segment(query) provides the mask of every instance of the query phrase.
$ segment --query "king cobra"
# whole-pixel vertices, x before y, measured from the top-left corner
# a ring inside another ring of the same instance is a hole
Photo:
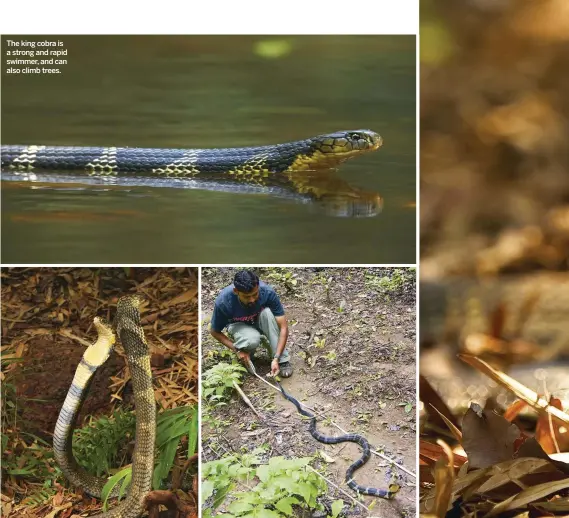
[[[32,145],[7,145],[1,147],[2,180],[66,185],[72,184],[134,187],[165,187],[248,194],[265,194],[306,204],[315,202],[315,209],[321,209],[328,215],[338,217],[372,217],[382,212],[383,200],[379,194],[356,188],[329,171],[351,157],[379,149],[383,142],[381,136],[370,130],[353,130],[325,134],[298,141],[267,146],[215,149],[168,149],[113,147],[75,147]]]
[[[287,393],[280,383],[275,378],[275,385],[273,385],[261,377],[256,371],[255,367],[250,358],[245,363],[245,367],[249,373],[274,389],[280,391],[285,398],[294,404],[300,414],[310,418],[309,430],[312,436],[318,441],[327,444],[335,444],[343,442],[356,442],[363,450],[361,457],[346,469],[346,482],[348,487],[361,494],[382,497],[390,500],[399,490],[400,486],[396,484],[391,484],[387,490],[359,485],[353,478],[353,473],[359,468],[366,464],[371,455],[371,449],[368,441],[362,436],[358,434],[346,434],[339,436],[332,437],[321,434],[316,429],[316,416],[304,409],[299,401],[291,395]]]
[[[331,168],[356,155],[378,149],[382,144],[381,136],[369,129],[331,133],[293,142],[268,146],[216,149],[168,149],[113,147],[81,147],[5,145],[1,147],[3,168],[19,171],[46,170],[64,171],[68,170],[81,171],[90,175],[104,176],[153,175],[165,177],[191,178],[196,177],[225,177],[242,182],[260,183],[279,173],[327,168]]]
[[[358,444],[362,449],[362,456],[347,468],[345,480],[348,486],[353,490],[361,494],[380,497],[390,499],[399,491],[400,487],[396,484],[391,484],[387,490],[359,485],[353,478],[354,472],[368,462],[371,455],[371,449],[367,439],[358,434],[347,434],[333,437],[324,435],[318,432],[316,428],[316,416],[301,407],[300,402],[286,392],[279,382],[275,381],[276,385],[280,390],[284,397],[295,405],[299,413],[306,417],[310,418],[309,430],[312,436],[318,441],[327,444],[335,444],[343,442],[353,442]]]
[[[139,309],[142,299],[137,296],[125,296],[117,302],[116,332],[125,350],[132,380],[136,411],[136,427],[131,482],[126,499],[109,512],[97,514],[94,518],[137,518],[145,509],[144,500],[150,490],[154,463],[154,449],[156,429],[156,411],[152,381],[148,346],[141,326]],[[77,369],[56,424],[53,441],[55,458],[64,474],[72,484],[80,487],[89,495],[100,498],[102,489],[107,480],[95,477],[87,473],[79,466],[72,453],[72,434],[80,409],[85,398],[94,372],[107,360],[115,342],[115,335],[109,325],[100,318],[94,318],[94,324],[98,334],[98,340],[86,350]],[[117,486],[111,496],[118,496]]]

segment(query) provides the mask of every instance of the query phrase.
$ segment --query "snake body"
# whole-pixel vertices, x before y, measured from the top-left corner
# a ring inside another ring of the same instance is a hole
[[[299,401],[285,391],[281,384],[276,382],[284,397],[295,405],[299,413],[306,417],[310,418],[309,430],[312,436],[318,441],[327,444],[335,444],[343,442],[353,442],[358,444],[362,449],[362,456],[347,468],[345,480],[348,486],[353,490],[361,494],[380,497],[388,499],[392,498],[399,491],[399,486],[395,484],[390,485],[388,490],[364,486],[359,485],[353,478],[354,472],[365,464],[369,459],[371,455],[371,449],[367,439],[358,434],[346,434],[339,436],[332,437],[321,434],[316,428],[316,416],[303,408]]]
[[[154,449],[156,429],[156,411],[152,381],[148,346],[141,326],[139,308],[142,300],[136,296],[121,297],[117,305],[116,332],[124,348],[132,380],[136,411],[136,430],[133,456],[131,484],[126,499],[110,511],[95,515],[101,518],[136,518],[143,512],[145,495],[150,491],[154,462]],[[95,344],[88,348],[79,365],[56,424],[53,443],[55,457],[64,474],[73,484],[82,488],[87,494],[100,498],[102,489],[107,480],[93,477],[79,467],[72,453],[72,434],[82,403],[86,397],[91,379],[96,369],[106,361],[112,349],[115,339],[112,329],[100,319],[96,318],[95,324],[99,337]],[[117,491],[110,496],[116,496]]]
[[[78,147],[5,145],[1,147],[2,179],[21,182],[117,186],[168,187],[237,193],[268,194],[305,203],[317,202],[315,207],[334,217],[372,217],[382,212],[383,200],[379,194],[354,187],[329,171],[349,158],[378,149],[382,144],[382,138],[370,129],[331,133],[293,142],[268,146],[216,149],[171,149],[104,147]]]
[[[106,176],[150,174],[165,177],[189,178],[212,176],[216,178],[224,176],[240,182],[265,183],[266,179],[279,173],[310,170],[333,167],[346,160],[363,152],[377,150],[382,144],[382,138],[370,129],[331,133],[293,142],[268,146],[216,149],[168,149],[113,147],[88,147],[32,146],[12,145],[2,146],[2,167],[12,170],[27,171],[35,170],[82,171],[90,175]]]

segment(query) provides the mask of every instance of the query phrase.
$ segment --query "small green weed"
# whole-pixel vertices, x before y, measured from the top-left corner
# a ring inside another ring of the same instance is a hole
[[[330,361],[332,361],[336,360],[337,356],[337,355],[335,350],[330,350],[324,357],[324,358]]]
[[[313,345],[318,348],[323,348],[325,347],[326,339],[324,338],[316,338],[314,339],[314,343]]]
[[[286,268],[271,268],[271,273],[267,274],[267,279],[275,283],[277,283],[285,287],[289,291],[294,291],[294,290],[298,283],[297,274],[294,273]]]
[[[298,514],[292,506],[307,510],[323,510],[323,506],[316,499],[327,492],[327,483],[308,467],[313,458],[286,459],[282,457],[272,457],[267,464],[261,462],[260,454],[264,450],[256,449],[250,454],[241,455],[233,454],[227,455],[216,461],[205,463],[202,468],[201,500],[205,506],[203,514],[204,518],[212,517],[217,510],[223,503],[227,511],[219,516],[235,518],[254,516],[261,518],[282,518]],[[332,505],[333,517],[339,516],[344,503],[339,500]],[[238,486],[243,487],[246,491],[234,491]]]
[[[395,268],[387,271],[388,275],[381,276],[373,274],[365,274],[365,283],[367,287],[375,291],[386,294],[393,293],[400,291],[408,284],[414,285],[416,281],[416,273],[414,268]]]
[[[134,412],[118,409],[109,417],[104,416],[96,419],[92,418],[87,426],[75,430],[73,444],[74,455],[80,465],[88,472],[98,476],[108,475],[113,467],[121,464],[122,457],[134,435],[135,423],[136,418]]]
[[[228,363],[222,362],[215,365],[203,373],[202,380],[203,396],[210,404],[217,407],[227,405],[226,401],[234,388],[233,383],[241,384],[244,373],[247,372],[244,366],[238,363]]]

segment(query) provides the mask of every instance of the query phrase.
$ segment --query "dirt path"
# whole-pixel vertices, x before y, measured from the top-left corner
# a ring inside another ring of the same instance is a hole
[[[408,278],[393,290],[398,278],[392,269],[348,268],[312,268],[296,269],[266,268],[258,271],[260,278],[274,287],[281,297],[290,327],[288,346],[295,371],[292,377],[282,382],[285,389],[302,402],[325,416],[318,419],[318,429],[327,435],[343,434],[327,422],[327,417],[349,433],[362,433],[374,448],[415,473],[415,283]],[[351,443],[328,445],[315,441],[308,431],[308,421],[302,418],[291,403],[256,378],[248,375],[242,388],[262,416],[262,421],[235,396],[224,409],[211,411],[216,424],[204,427],[203,445],[205,461],[217,458],[209,443],[222,444],[229,450],[251,449],[269,442],[271,455],[300,456],[324,453],[328,463],[321,459],[314,464],[325,469],[326,477],[352,495],[357,495],[343,484],[346,470],[361,454],[359,447]],[[357,483],[386,489],[393,475],[402,487],[394,501],[365,496],[361,501],[368,507],[373,507],[372,516],[415,516],[415,479],[396,468],[387,461],[373,454],[368,463],[354,473]],[[216,294],[220,289],[231,283],[234,269],[204,269],[202,275],[202,322],[208,325]],[[202,372],[214,364],[222,347],[211,338],[205,325],[202,337],[204,364]],[[269,359],[264,352],[255,362],[258,373],[263,377],[269,370]],[[350,499],[330,486],[329,498],[342,498],[351,506]],[[368,511],[353,505],[347,513],[366,515]]]

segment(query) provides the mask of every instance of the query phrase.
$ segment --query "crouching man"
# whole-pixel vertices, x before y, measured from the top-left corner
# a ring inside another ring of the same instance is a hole
[[[211,322],[210,332],[213,337],[225,346],[237,354],[240,359],[246,366],[253,358],[253,352],[262,344],[261,336],[267,337],[268,342],[267,349],[272,358],[271,369],[271,376],[279,375],[285,378],[290,377],[293,371],[286,345],[288,334],[288,327],[283,307],[279,298],[274,289],[261,281],[255,273],[247,270],[243,270],[236,273],[233,284],[224,288],[216,299]],[[226,328],[229,336],[221,332]]]

